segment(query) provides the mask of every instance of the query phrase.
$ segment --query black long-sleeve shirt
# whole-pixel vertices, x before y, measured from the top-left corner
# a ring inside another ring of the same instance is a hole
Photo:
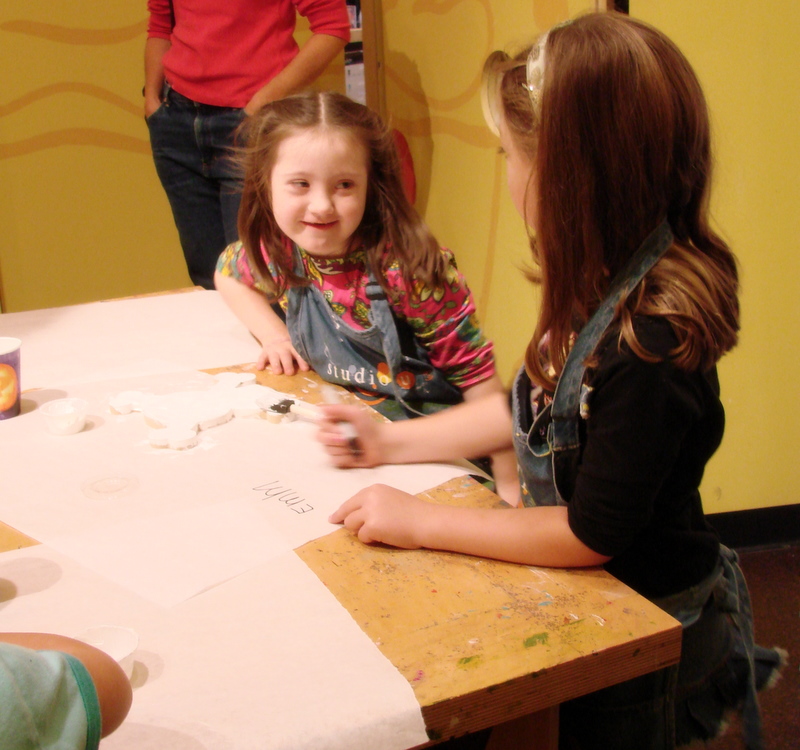
[[[600,348],[597,366],[588,377],[593,390],[589,404],[589,418],[581,423],[581,454],[569,497],[569,524],[576,536],[594,551],[613,557],[605,566],[608,571],[646,597],[661,597],[694,585],[712,572],[718,553],[718,537],[704,517],[699,487],[707,461],[719,446],[724,430],[724,410],[719,397],[719,385],[715,368],[707,372],[685,372],[669,362],[669,352],[677,343],[672,327],[662,318],[642,318],[634,321],[638,339],[647,351],[665,359],[653,364],[635,356],[627,346],[617,347],[617,330],[610,331]]]

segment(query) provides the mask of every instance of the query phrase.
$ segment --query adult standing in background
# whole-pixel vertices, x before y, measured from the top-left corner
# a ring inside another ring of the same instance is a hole
[[[237,125],[265,104],[307,87],[321,74],[349,40],[349,18],[344,0],[148,0],[149,17],[145,53],[144,105],[156,169],[170,203],[192,283],[213,290],[213,275],[219,253],[238,237],[237,218],[240,199],[240,179],[229,158]],[[300,48],[293,37],[297,12],[308,19],[313,36]]]

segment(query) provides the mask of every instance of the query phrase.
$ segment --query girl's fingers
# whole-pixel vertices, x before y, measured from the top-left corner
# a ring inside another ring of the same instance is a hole
[[[353,454],[349,450],[341,449],[335,453],[336,448],[328,450],[328,454],[334,467],[341,469],[357,468],[363,466]]]
[[[360,509],[348,514],[343,523],[345,528],[355,535],[358,535],[364,524],[365,519],[363,518],[363,514]]]
[[[371,468],[382,462],[378,426],[363,407],[350,404],[320,404],[320,418],[318,422],[317,440],[321,443],[334,464],[340,468]]]
[[[295,374],[294,358],[292,356],[291,352],[285,351],[280,352],[280,362],[282,369],[283,373],[287,375],[291,375]]]
[[[344,523],[348,516],[360,508],[361,504],[357,494],[346,501],[329,517],[329,521],[335,524]]]

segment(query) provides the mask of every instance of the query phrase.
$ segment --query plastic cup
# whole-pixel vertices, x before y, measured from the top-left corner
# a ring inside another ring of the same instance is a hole
[[[0,421],[20,415],[20,395],[21,391],[20,382],[20,362],[21,340],[13,337],[0,337]]]
[[[88,407],[88,402],[81,398],[63,398],[44,403],[39,408],[44,418],[46,426],[49,432],[55,435],[70,435],[81,431],[85,425]]]

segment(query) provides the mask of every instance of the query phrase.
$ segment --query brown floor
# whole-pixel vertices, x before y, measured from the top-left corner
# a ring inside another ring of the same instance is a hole
[[[795,750],[800,748],[800,617],[800,545],[771,549],[739,550],[741,565],[748,583],[754,612],[756,642],[765,647],[780,646],[789,652],[789,661],[780,680],[773,689],[760,693],[760,701],[766,750]],[[738,722],[734,720],[725,734],[704,746],[704,750],[743,750],[744,746]]]

